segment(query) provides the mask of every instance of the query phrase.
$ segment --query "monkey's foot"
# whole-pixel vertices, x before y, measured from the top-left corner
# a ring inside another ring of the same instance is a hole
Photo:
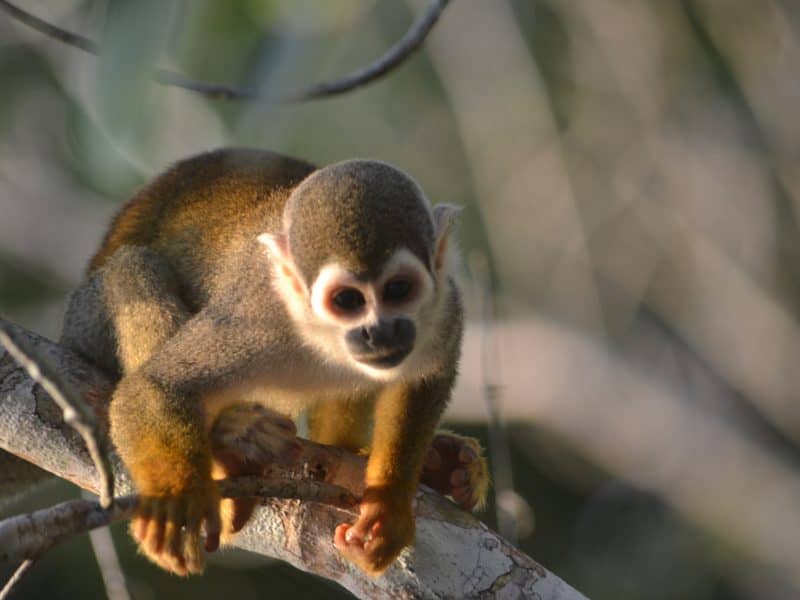
[[[241,475],[261,475],[270,464],[291,464],[298,459],[302,447],[296,437],[296,428],[293,421],[261,405],[249,403],[231,406],[220,413],[211,430],[210,438],[214,462],[214,479],[220,479]],[[260,500],[256,498],[223,499],[220,506],[223,525],[221,538],[226,542],[246,524]]]
[[[484,506],[490,483],[490,478],[487,463],[480,445],[477,440],[445,431],[439,431],[434,438],[425,460],[420,482],[443,494],[451,496],[460,507],[466,510],[480,509]]]
[[[288,465],[297,460],[302,448],[296,437],[296,428],[292,420],[258,404],[249,403],[230,406],[222,411],[217,418],[210,433],[210,440],[214,459],[226,465],[267,465],[273,463]],[[228,474],[245,474],[240,472]]]
[[[144,496],[140,498],[136,513],[131,523],[131,534],[138,543],[140,551],[156,564],[168,571],[181,576],[201,573],[204,567],[205,555],[201,546],[201,527],[205,526],[206,534],[205,549],[210,552],[215,551],[219,545],[220,529],[220,520],[218,511],[219,501],[214,490],[210,489],[205,491],[191,490],[178,497],[152,497]]]
[[[405,547],[413,541],[415,528],[410,502],[399,502],[396,494],[385,488],[367,488],[360,504],[360,515],[355,524],[340,524],[336,529],[334,535],[334,545],[344,557],[372,577],[376,577],[383,573]]]

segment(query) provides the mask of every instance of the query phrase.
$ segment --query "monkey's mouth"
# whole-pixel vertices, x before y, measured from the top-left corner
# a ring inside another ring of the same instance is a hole
[[[371,367],[385,369],[394,367],[400,364],[409,354],[413,348],[410,347],[393,350],[389,352],[365,354],[354,355],[354,358],[358,361]]]

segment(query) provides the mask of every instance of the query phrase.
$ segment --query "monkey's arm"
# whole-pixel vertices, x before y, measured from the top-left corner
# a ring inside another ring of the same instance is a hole
[[[360,507],[360,516],[354,525],[343,524],[336,528],[334,542],[345,557],[370,574],[377,575],[384,571],[406,545],[413,541],[415,528],[412,510],[412,502],[418,485],[423,463],[439,419],[449,397],[453,381],[453,376],[444,376],[411,383],[397,383],[386,388],[377,399],[372,447],[366,473],[366,488]]]
[[[203,554],[200,548],[200,526],[205,522],[207,550],[214,550],[218,544],[220,524],[218,492],[211,476],[211,454],[205,414],[208,399],[242,379],[253,361],[253,345],[247,334],[249,329],[232,318],[216,318],[212,310],[205,310],[187,322],[138,370],[122,378],[113,396],[110,408],[111,436],[137,487],[142,499],[132,522],[132,532],[146,555],[162,567],[179,574],[198,572],[203,568]]]

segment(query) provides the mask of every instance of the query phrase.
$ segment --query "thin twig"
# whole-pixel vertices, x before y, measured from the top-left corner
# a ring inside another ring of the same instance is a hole
[[[100,504],[105,508],[109,508],[113,501],[113,474],[105,437],[99,428],[93,411],[84,401],[78,392],[63,379],[45,356],[37,352],[20,336],[4,322],[0,320],[0,342],[14,359],[24,368],[32,380],[39,384],[50,396],[62,410],[64,422],[76,430],[83,439],[92,460],[95,464],[100,482],[99,488]]]
[[[109,600],[130,600],[130,594],[127,588],[125,575],[121,567],[117,550],[109,528],[103,527],[88,532],[89,540],[105,589],[105,597]],[[85,490],[81,495],[86,499],[92,495]]]
[[[482,388],[488,414],[489,452],[494,480],[496,514],[499,532],[513,544],[517,544],[518,526],[516,516],[505,500],[513,493],[514,487],[510,447],[502,420],[502,389],[500,367],[500,357],[493,343],[492,330],[496,314],[494,291],[487,257],[482,254],[473,254],[469,266],[480,304],[481,320],[481,372]]]
[[[15,19],[37,31],[49,37],[71,46],[96,55],[100,54],[100,49],[98,44],[88,38],[53,25],[25,11],[5,0],[0,0],[0,7]]]
[[[39,557],[59,543],[76,535],[132,517],[138,501],[138,495],[132,494],[117,498],[111,509],[104,509],[96,502],[84,499],[68,501],[30,514],[19,515],[0,521],[0,560],[13,561]],[[358,501],[351,492],[339,486],[319,481],[275,479],[245,476],[219,481],[220,495],[225,498],[254,497],[269,499],[291,499],[315,502],[341,508],[352,508]]]
[[[130,600],[131,596],[127,588],[125,575],[121,567],[118,554],[109,528],[99,528],[88,532],[89,539],[98,567],[105,590],[105,597],[109,600]]]
[[[0,592],[0,600],[8,600],[16,587],[28,571],[32,568],[35,563],[35,559],[25,559],[20,565],[5,585]]]
[[[415,50],[419,48],[435,25],[450,0],[433,0],[423,15],[417,20],[400,40],[381,57],[369,65],[339,79],[314,85],[306,90],[284,96],[285,101],[304,101],[341,94],[376,80],[405,61]]]
[[[421,17],[413,23],[404,36],[382,56],[365,67],[334,80],[317,83],[305,89],[277,96],[266,95],[263,90],[257,87],[248,88],[191,79],[173,71],[157,68],[153,71],[153,78],[157,83],[182,88],[212,99],[235,100],[246,100],[259,99],[279,103],[298,103],[342,94],[375,81],[400,65],[421,46],[450,0],[432,0],[429,7]],[[96,55],[102,52],[99,44],[88,38],[53,25],[17,7],[6,0],[0,0],[0,7],[14,18],[41,33],[68,45]]]

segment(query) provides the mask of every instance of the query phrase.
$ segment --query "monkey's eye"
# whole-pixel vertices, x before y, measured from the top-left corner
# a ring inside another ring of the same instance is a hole
[[[365,298],[361,292],[353,288],[344,288],[335,293],[332,298],[333,305],[339,310],[343,312],[353,312],[361,308],[365,303]]]
[[[382,296],[384,301],[393,302],[398,302],[407,299],[413,290],[413,283],[407,279],[398,278],[390,281],[385,285]]]

